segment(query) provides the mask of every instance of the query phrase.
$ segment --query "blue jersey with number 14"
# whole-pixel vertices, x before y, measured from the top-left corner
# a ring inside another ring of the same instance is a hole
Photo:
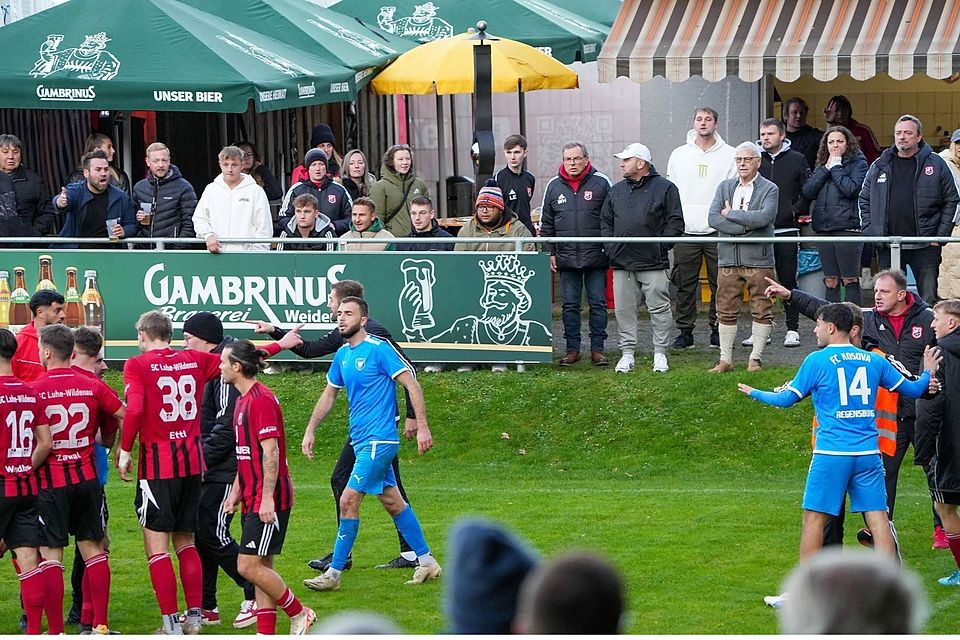
[[[409,368],[389,341],[369,335],[355,347],[347,343],[340,347],[335,355],[327,376],[329,384],[338,388],[346,388],[349,404],[349,436],[355,449],[373,441],[398,442],[397,424],[398,416],[395,378]]]
[[[929,374],[925,373],[917,381],[909,381],[882,356],[847,345],[830,345],[807,356],[793,380],[787,385],[787,389],[797,395],[799,400],[811,394],[818,424],[815,454],[862,455],[879,453],[875,408],[878,386],[893,391],[899,390],[911,397],[918,397],[929,384]]]

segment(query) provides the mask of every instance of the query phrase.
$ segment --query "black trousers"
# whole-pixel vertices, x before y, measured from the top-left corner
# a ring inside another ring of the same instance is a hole
[[[218,569],[222,569],[243,591],[245,600],[255,600],[255,587],[241,575],[237,568],[237,560],[239,545],[230,533],[230,526],[234,514],[223,513],[223,505],[232,490],[232,484],[204,482],[201,487],[201,497],[198,518],[198,529],[195,542],[202,565],[203,576],[202,593],[202,609],[213,609],[217,607],[217,593]]]
[[[775,267],[778,281],[785,287],[790,290],[797,288],[798,244],[790,243],[774,243]],[[792,304],[785,304],[785,323],[788,331],[799,331],[799,308]]]
[[[348,438],[337,461],[330,478],[331,487],[336,506],[338,525],[340,518],[340,498],[346,488],[352,471],[356,461],[355,453]],[[397,487],[405,502],[410,503],[401,480],[398,457],[396,455],[392,461],[392,466],[397,483]],[[411,548],[398,529],[397,533],[401,552],[412,552]]]

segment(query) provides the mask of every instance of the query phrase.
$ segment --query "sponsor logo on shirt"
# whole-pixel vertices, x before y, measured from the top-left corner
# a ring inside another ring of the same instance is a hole
[[[559,205],[564,204],[568,201],[562,193],[557,199],[556,203]]]

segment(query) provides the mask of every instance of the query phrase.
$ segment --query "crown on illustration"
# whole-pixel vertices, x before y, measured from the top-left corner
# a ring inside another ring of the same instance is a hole
[[[524,266],[515,254],[501,254],[489,261],[480,260],[478,263],[484,273],[485,280],[499,281],[523,288],[528,280],[535,275],[535,271]]]

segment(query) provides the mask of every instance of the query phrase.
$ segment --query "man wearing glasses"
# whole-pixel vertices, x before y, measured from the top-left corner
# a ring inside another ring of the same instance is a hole
[[[774,265],[773,243],[737,243],[723,240],[738,237],[774,237],[774,225],[778,209],[779,190],[776,184],[759,175],[761,159],[760,149],[754,142],[744,142],[737,147],[734,160],[738,177],[722,181],[718,187],[709,210],[709,224],[719,232],[718,254],[717,309],[719,324],[720,359],[710,371],[714,373],[733,371],[732,357],[737,331],[737,322],[742,302],[742,291],[745,284],[750,296],[750,307],[753,320],[753,345],[747,368],[749,372],[760,371],[763,351],[772,329],[772,301],[764,294],[766,282],[765,278],[772,277]]]
[[[737,176],[733,165],[734,149],[724,141],[716,131],[719,120],[718,112],[709,107],[703,106],[696,109],[692,129],[688,131],[686,143],[673,151],[668,160],[666,176],[679,189],[685,225],[684,236],[700,237],[715,236],[717,231],[708,224],[708,210],[720,181]],[[704,261],[711,294],[708,320],[711,328],[710,347],[719,347],[716,304],[717,292],[717,245],[713,243],[686,244],[679,243],[674,246],[672,281],[677,288],[676,325],[680,332],[672,346],[675,350],[694,347],[693,332],[696,320],[701,268]]]

